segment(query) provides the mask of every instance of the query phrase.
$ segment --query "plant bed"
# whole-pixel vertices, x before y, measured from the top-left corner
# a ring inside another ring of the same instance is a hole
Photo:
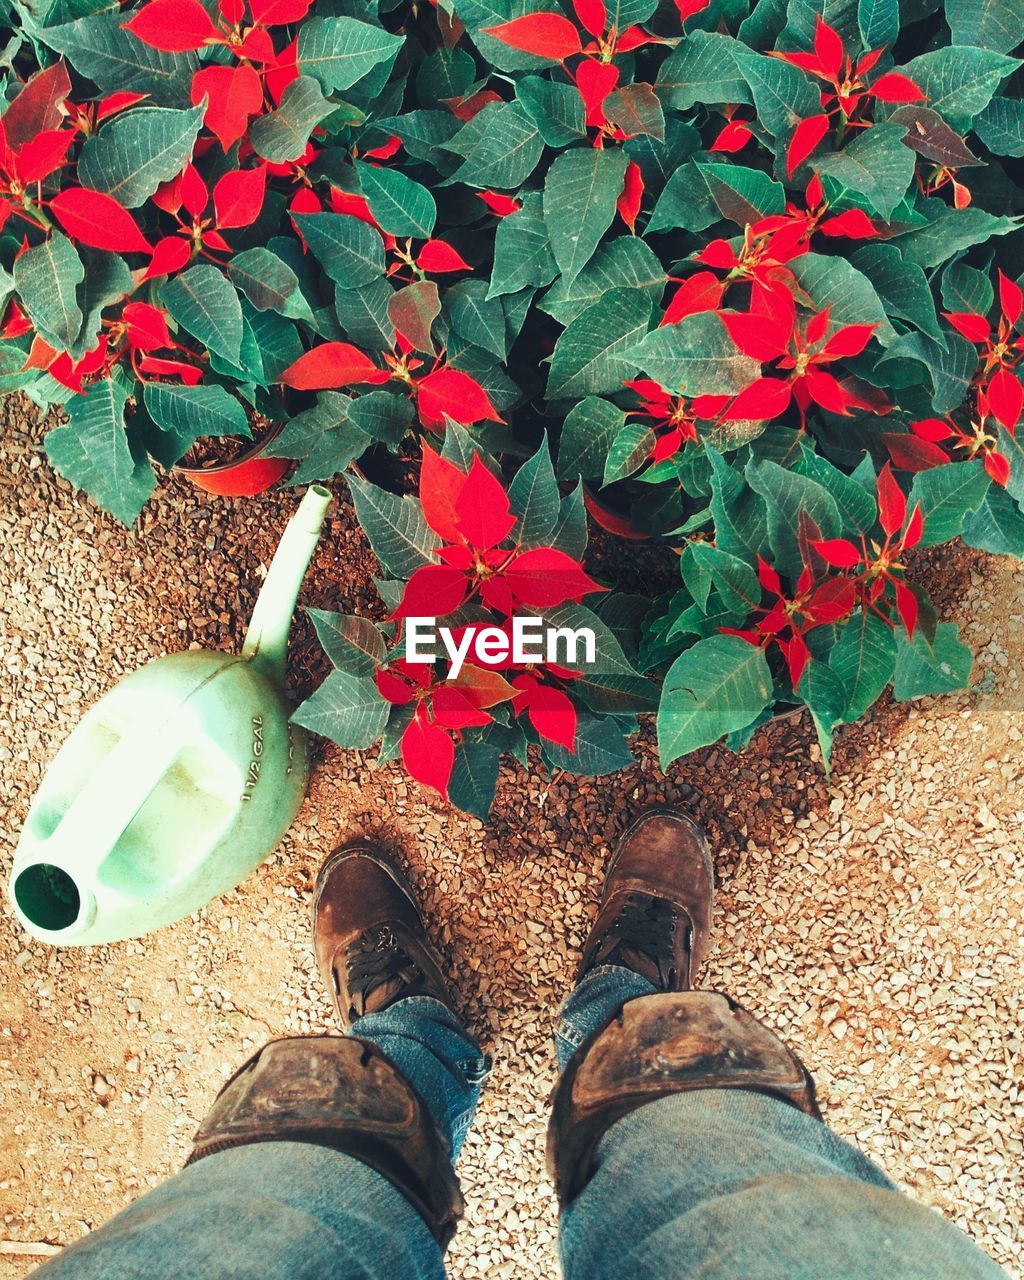
[[[912,553],[956,541],[1001,554],[1024,555],[1020,280],[1021,65],[1008,24],[962,0],[923,12],[885,0],[817,13],[806,0],[631,0],[612,14],[601,1],[426,7],[313,13],[307,0],[204,8],[197,0],[148,0],[111,13],[87,2],[72,17],[57,3],[16,35],[3,105],[4,224],[0,232],[0,386],[67,406],[69,421],[46,437],[53,465],[124,521],[132,521],[156,485],[151,461],[173,466],[201,438],[234,435],[252,412],[286,422],[269,451],[296,464],[294,484],[346,476],[360,523],[379,559],[382,623],[323,613],[316,628],[336,669],[298,717],[345,746],[374,746],[453,800],[484,814],[502,754],[584,774],[625,768],[637,715],[656,712],[662,766],[720,738],[737,750],[781,707],[807,707],[827,765],[835,730],[862,717],[888,685],[903,700],[963,687],[972,657],[915,577]],[[411,603],[448,623],[506,622],[517,608],[582,618],[602,638],[595,667],[485,670],[460,702],[443,666],[411,673],[395,665]],[[674,581],[622,584],[587,558],[587,502],[603,537],[641,534],[676,558]]]
[[[285,475],[291,464],[288,459],[269,456],[267,452],[271,448],[283,429],[283,423],[273,424],[265,421],[254,431],[252,440],[225,437],[198,440],[175,466],[176,470],[200,488],[222,496],[253,496],[273,486]]]

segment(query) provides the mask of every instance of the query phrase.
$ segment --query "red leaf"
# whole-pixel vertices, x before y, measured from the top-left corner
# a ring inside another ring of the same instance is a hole
[[[912,431],[923,440],[936,442],[948,439],[954,433],[949,423],[942,419],[930,418],[913,422],[910,425]]]
[[[213,193],[213,199],[218,229],[225,229],[251,226],[259,216],[263,205],[266,183],[266,169],[261,165],[251,169],[228,172],[216,182]]]
[[[835,414],[847,415],[849,411],[845,394],[837,379],[831,374],[812,366],[808,369],[803,381],[812,400],[820,406]]]
[[[901,529],[906,515],[906,498],[892,473],[890,465],[886,463],[879,474],[877,487],[880,524],[887,535],[891,536]]]
[[[909,549],[918,545],[923,534],[924,520],[920,503],[917,502],[907,522],[906,528],[901,541],[904,549]]]
[[[710,152],[736,153],[746,146],[753,136],[752,132],[748,124],[739,120],[734,120],[728,122],[720,131],[709,149]]]
[[[518,603],[537,608],[553,607],[568,600],[579,603],[586,594],[606,590],[593,581],[582,569],[579,563],[567,554],[552,548],[537,548],[524,552],[516,557],[504,572],[504,577],[514,598]]]
[[[858,548],[851,542],[845,539],[828,539],[826,540],[812,540],[810,544],[819,555],[830,565],[840,568],[849,568],[858,565],[861,559],[861,554]]]
[[[61,125],[63,118],[62,106],[72,88],[65,62],[59,61],[44,70],[35,72],[26,82],[3,112],[3,127],[8,145],[18,152],[40,133],[54,131]]]
[[[122,310],[121,318],[127,327],[126,331],[129,344],[134,348],[145,351],[170,347],[172,342],[163,311],[147,303],[141,302],[131,302],[126,304]]]
[[[779,640],[779,646],[783,653],[789,673],[793,689],[796,690],[808,661],[810,657],[810,653],[806,643],[801,635],[795,633],[789,641]]]
[[[366,150],[363,154],[364,159],[371,159],[385,160],[394,156],[402,148],[402,139],[396,135],[391,135],[385,143],[377,147]]]
[[[701,271],[683,281],[673,296],[660,322],[661,326],[677,323],[687,315],[717,309],[721,304],[723,292],[723,285],[711,271]]]
[[[150,0],[123,26],[144,43],[165,52],[178,53],[201,49],[211,41],[222,42],[222,35],[199,0]]]
[[[459,532],[464,540],[477,551],[484,551],[496,546],[508,536],[515,524],[515,516],[511,513],[507,494],[499,481],[475,454],[470,470],[454,503]]]
[[[821,352],[824,357],[852,357],[861,353],[869,342],[878,324],[857,324],[841,327],[829,338]]]
[[[187,264],[191,256],[189,241],[177,236],[167,236],[158,241],[143,279],[148,279],[171,274],[180,270]]]
[[[987,450],[984,457],[984,468],[992,480],[1000,486],[1005,487],[1011,474],[1009,461],[1004,455],[994,450]]]
[[[150,95],[125,91],[121,91],[109,95],[100,101],[96,109],[96,120],[101,121],[120,111],[145,99]]]
[[[190,161],[186,165],[180,180],[180,193],[183,205],[187,212],[195,218],[204,212],[209,201],[209,193],[205,183],[194,164]]]
[[[428,564],[416,570],[406,584],[400,603],[391,616],[394,620],[412,617],[423,618],[444,616],[459,608],[468,594],[469,584],[466,576],[461,570],[438,564]]]
[[[784,355],[788,350],[789,330],[773,323],[764,316],[752,313],[722,311],[720,317],[737,349],[744,354],[760,361],[770,361]]]
[[[830,578],[816,588],[808,608],[804,610],[805,616],[816,625],[823,625],[838,621],[846,616],[851,612],[857,601],[857,592],[855,582],[849,578]]]
[[[261,111],[263,104],[263,88],[259,75],[250,64],[245,63],[235,66],[214,66],[202,68],[194,74],[191,86],[191,100],[194,106],[206,98],[204,124],[218,139],[225,153],[244,134],[252,117]]]
[[[264,81],[266,89],[274,103],[279,105],[285,90],[298,77],[297,56],[297,38],[287,45],[272,59],[264,62]]]
[[[1009,370],[1002,368],[996,372],[986,389],[986,396],[990,412],[1008,432],[1014,432],[1024,407],[1024,388],[1018,378]]]
[[[724,421],[759,421],[773,419],[783,414],[790,404],[792,389],[790,382],[764,377],[758,379],[736,397],[722,415]]]
[[[450,109],[457,119],[468,121],[476,116],[488,103],[504,101],[494,89],[483,89],[465,98],[447,100]]]
[[[409,775],[417,781],[436,790],[447,800],[448,786],[454,762],[454,745],[451,738],[440,728],[429,723],[421,705],[403,735],[401,741],[401,754],[403,763]]]
[[[807,159],[827,134],[829,127],[829,120],[827,114],[818,114],[802,120],[797,124],[787,150],[787,177],[791,179],[797,167]]]
[[[588,127],[599,127],[605,123],[603,103],[618,84],[620,72],[616,65],[587,58],[577,69],[575,78],[578,91],[585,107],[585,122]]]
[[[264,26],[282,25],[302,21],[310,9],[312,0],[250,0],[250,9],[255,23]]]
[[[691,17],[707,8],[712,0],[674,0],[682,25]]]
[[[414,698],[414,690],[408,683],[392,672],[383,668],[378,668],[375,674],[375,680],[378,690],[383,698],[394,705],[406,705]]]
[[[201,381],[203,372],[201,368],[188,364],[184,361],[159,358],[146,355],[140,358],[138,367],[140,372],[160,377],[165,376],[170,377],[175,376],[180,377],[186,385],[195,385]]]
[[[366,355],[350,344],[342,342],[328,342],[315,347],[298,358],[280,375],[279,382],[298,390],[320,390],[362,383],[382,383],[390,379],[387,371],[378,369]]]
[[[837,31],[826,23],[820,14],[817,14],[813,46],[822,70],[833,80],[837,77],[842,67],[845,54],[842,38]]]
[[[470,425],[482,420],[503,421],[494,408],[485,389],[468,374],[444,365],[417,382],[418,407],[421,420],[428,428],[440,429],[444,427],[445,416],[462,425]]]
[[[65,161],[68,150],[76,135],[72,130],[47,130],[37,135],[34,139],[23,146],[16,156],[16,169],[18,177],[23,184],[37,182],[47,177]]]
[[[422,271],[433,274],[471,270],[470,266],[452,246],[439,239],[430,239],[424,244],[416,260],[417,267]]]
[[[635,232],[635,223],[639,212],[644,189],[642,173],[639,166],[634,161],[630,160],[626,168],[623,187],[616,204],[617,211],[631,232]]]
[[[909,103],[925,99],[926,95],[908,76],[895,72],[890,72],[883,75],[870,86],[869,93],[881,101],[893,103]]]
[[[596,37],[602,36],[606,30],[607,20],[606,8],[602,0],[573,0],[573,7],[581,25],[592,35]]]
[[[897,581],[895,585],[896,607],[907,633],[908,637],[912,640],[918,617],[919,606],[917,598],[911,589],[903,582]]]
[[[151,254],[154,250],[142,233],[131,214],[109,195],[86,188],[79,187],[62,190],[51,200],[49,208],[72,239],[90,247],[116,252],[140,252]]]
[[[990,328],[989,323],[985,317],[972,313],[953,313],[943,312],[943,316],[951,324],[953,328],[969,341],[976,344],[981,344],[988,341],[990,334]]]
[[[583,51],[578,30],[567,18],[560,14],[551,12],[540,12],[526,15],[484,30],[484,34],[489,35],[514,48],[552,61],[560,61]]]
[[[516,212],[521,208],[520,203],[509,196],[490,190],[475,193],[485,204],[492,213],[499,217],[504,217]]]
[[[489,724],[492,718],[484,712],[475,707],[467,695],[452,685],[448,684],[437,688],[430,698],[435,722],[442,727],[450,730],[459,731],[469,727],[477,727]]]
[[[1011,326],[1015,326],[1020,318],[1024,304],[1024,294],[1019,286],[999,269],[998,276],[999,292],[1001,309],[1002,313]]]
[[[577,711],[572,701],[561,689],[537,683],[526,700],[526,708],[530,722],[541,737],[563,747],[570,752],[575,752],[577,721]]]
[[[458,467],[443,458],[424,441],[422,445],[422,458],[419,480],[419,496],[424,517],[429,527],[447,543],[459,542],[461,537],[455,503],[466,482],[466,476]]]
[[[884,433],[882,438],[894,465],[901,469],[912,472],[924,471],[934,467],[947,464],[950,460],[947,454],[938,444],[910,435],[894,433]]]
[[[845,237],[857,239],[875,237],[879,232],[866,213],[858,209],[852,209],[826,220],[817,228],[823,234],[830,237]]]

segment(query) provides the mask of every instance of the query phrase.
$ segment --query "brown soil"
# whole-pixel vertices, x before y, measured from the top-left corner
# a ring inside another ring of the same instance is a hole
[[[505,767],[489,823],[453,812],[390,766],[375,770],[370,755],[324,746],[305,805],[278,851],[238,889],[191,918],[143,939],[100,948],[53,950],[22,935],[8,912],[0,936],[0,963],[8,977],[0,1005],[0,1278],[21,1276],[50,1249],[72,1241],[181,1166],[192,1131],[224,1078],[268,1036],[329,1029],[331,1012],[315,974],[308,929],[309,892],[321,857],[343,839],[368,833],[397,851],[423,895],[428,921],[450,956],[459,999],[471,1024],[494,1051],[497,1064],[460,1166],[470,1212],[449,1256],[454,1279],[557,1276],[555,1209],[542,1163],[546,1102],[554,1077],[551,1019],[571,980],[610,846],[629,815],[647,801],[684,802],[707,824],[716,853],[719,887],[717,941],[706,976],[776,1026],[814,1069],[828,1120],[919,1198],[945,1211],[1016,1275],[1024,1264],[1021,938],[1024,934],[1024,683],[1024,565],[941,547],[927,556],[942,615],[958,618],[978,657],[970,691],[901,707],[884,701],[863,724],[840,733],[831,780],[823,775],[805,718],[768,726],[741,757],[712,747],[659,772],[650,724],[639,735],[636,767],[614,778],[582,780]],[[298,495],[286,490],[251,499],[213,499],[179,479],[162,488],[134,531],[124,531],[54,477],[40,451],[41,429],[4,404],[0,506],[5,552],[0,578],[4,720],[0,728],[0,787],[5,867],[42,771],[85,707],[146,658],[192,646],[236,649],[269,556]],[[377,613],[373,562],[338,481],[334,506],[302,599],[309,606]],[[325,669],[306,620],[295,625],[291,679],[295,691],[309,689]]]
[[[201,437],[181,459],[177,465],[183,469],[205,470],[240,461],[247,454],[259,448],[275,429],[277,425],[261,415],[249,412],[252,437]]]

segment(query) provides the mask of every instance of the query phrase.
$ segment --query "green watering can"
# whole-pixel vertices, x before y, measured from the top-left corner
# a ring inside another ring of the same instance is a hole
[[[34,937],[59,945],[97,944],[138,936],[186,916],[242,881],[272,851],[289,826],[304,796],[309,769],[306,733],[289,723],[290,709],[283,692],[288,636],[296,600],[331,498],[326,488],[309,488],[281,539],[259,598],[239,657],[215,651],[179,653],[154,660],[125,678],[88,712],[57,754],[31,806],[14,859],[10,888],[18,919]]]

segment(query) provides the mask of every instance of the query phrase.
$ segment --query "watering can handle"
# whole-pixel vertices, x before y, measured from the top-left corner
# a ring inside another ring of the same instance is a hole
[[[154,723],[144,723],[129,730],[92,773],[45,844],[46,856],[75,873],[93,874],[97,871],[181,751],[182,737],[177,731],[177,716]]]

